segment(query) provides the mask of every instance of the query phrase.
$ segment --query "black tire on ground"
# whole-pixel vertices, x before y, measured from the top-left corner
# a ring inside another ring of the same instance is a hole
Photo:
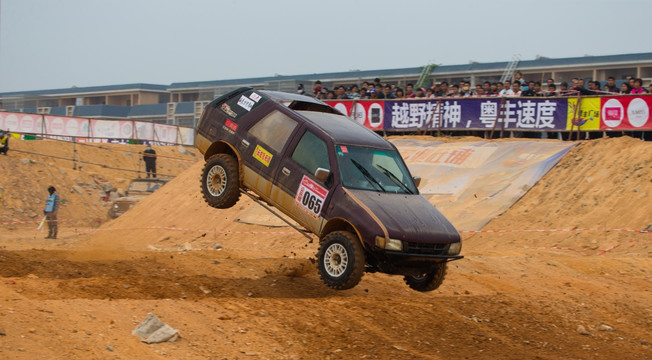
[[[212,156],[207,160],[203,169],[201,180],[201,188],[204,199],[210,206],[222,209],[229,208],[236,204],[240,196],[239,185],[239,173],[237,160],[232,156],[228,154],[217,154]]]
[[[342,290],[349,289],[357,285],[360,281],[364,273],[365,257],[361,243],[357,236],[347,231],[334,231],[325,236],[321,243],[317,254],[318,260],[317,266],[320,277],[325,284],[333,289]]]
[[[427,292],[432,291],[436,289],[442,284],[446,274],[447,268],[447,263],[443,262],[436,265],[430,270],[425,272],[420,276],[414,276],[406,275],[404,278],[405,283],[414,290],[422,292]]]

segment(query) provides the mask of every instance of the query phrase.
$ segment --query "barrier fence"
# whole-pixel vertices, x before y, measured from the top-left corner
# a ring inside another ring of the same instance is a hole
[[[588,131],[648,131],[652,130],[652,119],[650,115],[652,104],[652,95],[623,95],[617,96],[532,97],[447,97],[428,99],[362,100],[330,100],[326,102],[359,123],[373,130],[404,131],[427,130],[491,130],[497,127],[511,131],[571,131],[575,130]]]
[[[125,120],[107,120],[23,113],[9,112],[0,112],[0,129],[6,130],[15,133],[27,135],[39,135],[43,137],[49,137],[68,138],[73,141],[80,142],[92,142],[104,140],[110,140],[125,141],[134,140],[159,144],[179,144],[192,146],[194,142],[194,128],[175,125],[159,124],[145,121]]]

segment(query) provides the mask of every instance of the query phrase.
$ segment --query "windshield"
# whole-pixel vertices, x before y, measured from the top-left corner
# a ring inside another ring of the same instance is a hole
[[[417,194],[416,188],[399,154],[393,150],[378,149],[361,147],[339,145],[336,146],[337,158],[340,171],[340,176],[344,187],[356,189],[371,190],[381,192],[398,193]]]

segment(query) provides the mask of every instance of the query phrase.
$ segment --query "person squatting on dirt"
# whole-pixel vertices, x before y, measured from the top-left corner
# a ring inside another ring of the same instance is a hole
[[[150,145],[147,145],[146,149],[143,153],[143,159],[145,163],[146,168],[147,178],[151,178],[150,177],[151,174],[153,178],[156,178],[156,154],[155,150],[152,149]]]
[[[0,153],[2,153],[6,156],[9,149],[8,143],[9,145],[9,135],[7,132],[0,130]]]
[[[44,212],[49,231],[48,235],[45,239],[56,239],[58,230],[57,214],[59,207],[60,203],[59,196],[56,192],[55,187],[49,185],[48,190],[50,195],[47,197]]]

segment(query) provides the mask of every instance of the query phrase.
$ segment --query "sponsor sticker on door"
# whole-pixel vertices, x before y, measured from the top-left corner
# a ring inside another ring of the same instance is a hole
[[[273,157],[273,155],[269,152],[259,145],[257,145],[253,153],[253,157],[259,161],[267,167],[269,167],[269,165]]]
[[[328,194],[328,190],[324,188],[311,179],[304,175],[299,187],[295,198],[295,202],[299,208],[305,211],[313,217],[318,217],[321,212],[324,202]]]

